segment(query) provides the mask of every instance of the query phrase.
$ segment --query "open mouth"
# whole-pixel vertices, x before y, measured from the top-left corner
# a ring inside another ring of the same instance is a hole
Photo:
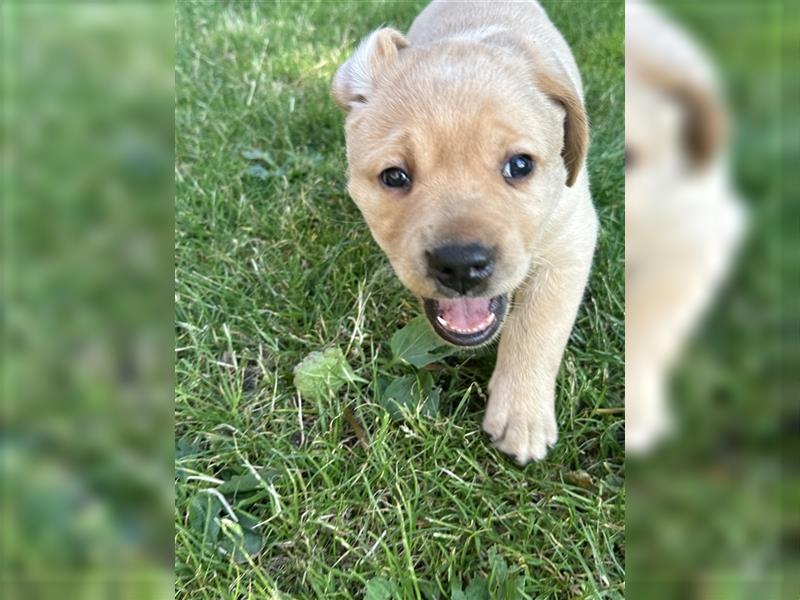
[[[467,347],[478,346],[490,340],[499,329],[505,316],[508,298],[504,295],[489,298],[424,299],[424,305],[425,313],[437,334],[446,341],[454,345]]]

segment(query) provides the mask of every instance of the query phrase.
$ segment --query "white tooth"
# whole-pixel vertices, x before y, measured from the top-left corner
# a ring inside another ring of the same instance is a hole
[[[449,330],[459,334],[473,334],[481,331],[489,327],[496,319],[495,314],[490,312],[480,325],[472,328],[460,328],[450,324],[442,315],[437,315],[436,319],[439,324]]]

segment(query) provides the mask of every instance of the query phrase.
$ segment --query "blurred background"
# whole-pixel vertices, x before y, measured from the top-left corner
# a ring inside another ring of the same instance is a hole
[[[173,498],[173,336],[172,283],[174,106],[173,101],[173,8],[157,4],[31,3],[10,1],[0,4],[2,33],[2,260],[3,387],[0,426],[0,598],[159,598],[172,596]]]
[[[628,0],[626,19],[626,434],[627,443],[626,596],[630,598],[764,599],[800,597],[800,478],[798,473],[797,296],[797,253],[798,65],[800,32],[796,4],[775,1],[685,2],[666,0],[655,6]]]

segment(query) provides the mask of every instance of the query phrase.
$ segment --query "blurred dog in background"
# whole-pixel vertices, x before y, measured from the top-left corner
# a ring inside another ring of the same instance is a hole
[[[669,375],[705,310],[709,307],[729,270],[746,223],[743,205],[732,186],[728,157],[728,121],[726,107],[712,64],[689,36],[651,4],[629,1],[626,5],[626,194],[625,198],[626,220],[626,449],[634,453],[649,450],[672,429],[667,389]]]

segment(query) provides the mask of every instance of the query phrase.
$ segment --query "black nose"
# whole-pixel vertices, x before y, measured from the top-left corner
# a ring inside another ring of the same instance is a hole
[[[469,244],[452,244],[439,247],[427,253],[427,257],[430,275],[445,287],[463,294],[484,282],[491,276],[494,268],[494,252],[482,245],[475,243]]]

